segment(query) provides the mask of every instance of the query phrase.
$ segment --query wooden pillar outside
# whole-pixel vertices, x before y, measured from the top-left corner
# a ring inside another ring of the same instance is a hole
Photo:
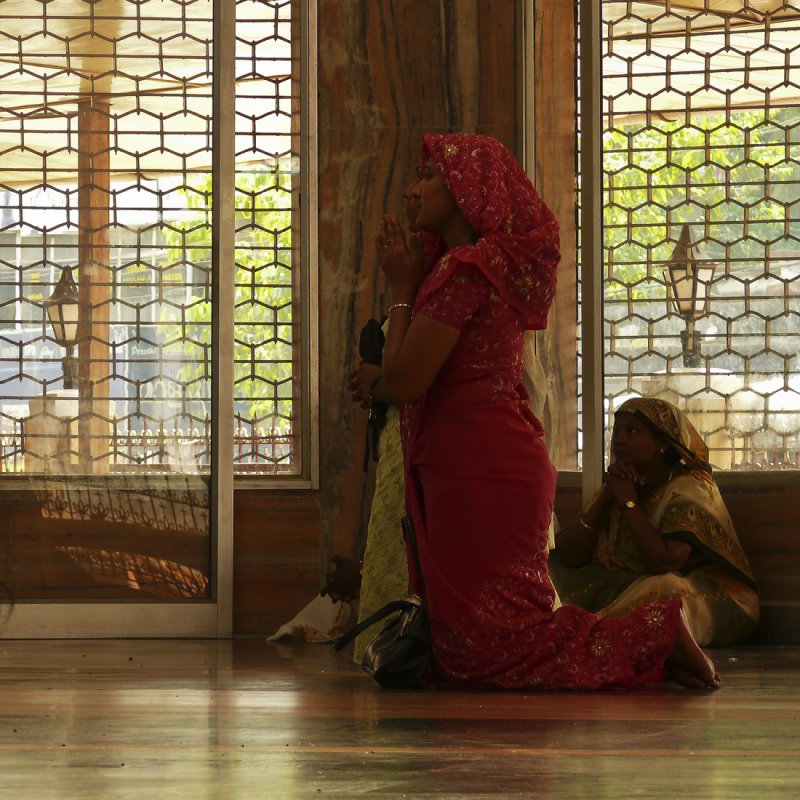
[[[78,281],[80,309],[78,363],[79,407],[79,460],[81,471],[87,473],[107,471],[109,460],[110,409],[108,396],[110,313],[113,294],[113,275],[109,263],[110,140],[109,131],[109,104],[92,99],[80,102],[78,120],[78,185],[79,222],[78,245],[79,267]]]
[[[545,332],[540,334],[537,348],[548,383],[548,400],[542,423],[548,432],[551,458],[558,470],[576,470],[578,417],[577,398],[577,223],[576,103],[574,91],[576,83],[575,3],[565,0],[538,0],[535,4],[534,72],[535,184],[560,223],[562,260],[559,267],[557,292]]]

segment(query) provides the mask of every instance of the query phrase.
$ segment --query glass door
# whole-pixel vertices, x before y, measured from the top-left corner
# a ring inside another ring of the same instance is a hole
[[[229,635],[231,626],[232,412],[232,387],[234,238],[232,213],[234,142],[234,70],[222,68],[234,62],[235,14],[216,14],[213,2],[175,3],[156,0],[60,0],[39,4],[8,0],[0,6],[2,46],[15,74],[0,85],[0,396],[0,577],[7,613],[0,635],[10,637]]]

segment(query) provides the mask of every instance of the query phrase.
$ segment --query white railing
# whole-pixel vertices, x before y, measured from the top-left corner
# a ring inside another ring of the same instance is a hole
[[[138,472],[172,472],[201,473],[207,471],[210,463],[210,429],[198,427],[188,428],[125,430],[113,426],[109,439],[105,471],[115,473]],[[292,474],[295,468],[293,456],[296,436],[271,428],[241,424],[235,429],[233,461],[236,471],[245,474]],[[35,441],[25,441],[24,420],[14,420],[6,423],[0,434],[0,473],[40,472],[43,468],[43,461],[36,453],[40,450]],[[79,459],[78,438],[74,436],[69,451],[71,460],[76,466]],[[26,451],[30,457],[26,465]]]

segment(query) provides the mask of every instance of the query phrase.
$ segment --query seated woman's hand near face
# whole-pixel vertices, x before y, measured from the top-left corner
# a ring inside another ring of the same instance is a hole
[[[623,505],[630,500],[636,501],[638,494],[638,488],[644,485],[645,480],[633,464],[619,460],[612,463],[609,467],[606,474],[606,486],[616,502]]]
[[[638,485],[644,485],[644,479],[633,464],[623,460],[618,460],[610,464],[606,474],[608,478],[628,481]]]

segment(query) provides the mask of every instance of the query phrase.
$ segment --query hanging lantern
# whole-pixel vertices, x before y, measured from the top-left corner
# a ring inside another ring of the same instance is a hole
[[[701,367],[700,334],[695,329],[695,320],[708,313],[710,302],[710,285],[716,265],[702,258],[699,249],[693,239],[690,224],[684,223],[677,244],[665,268],[668,275],[669,292],[674,309],[686,322],[686,328],[681,337],[684,367]]]
[[[78,298],[78,288],[73,278],[71,267],[64,267],[52,294],[45,303],[48,318],[53,331],[54,338],[58,344],[66,349],[66,354],[62,361],[64,388],[69,390],[75,388],[77,368],[76,361],[73,355],[78,336],[79,303]]]

